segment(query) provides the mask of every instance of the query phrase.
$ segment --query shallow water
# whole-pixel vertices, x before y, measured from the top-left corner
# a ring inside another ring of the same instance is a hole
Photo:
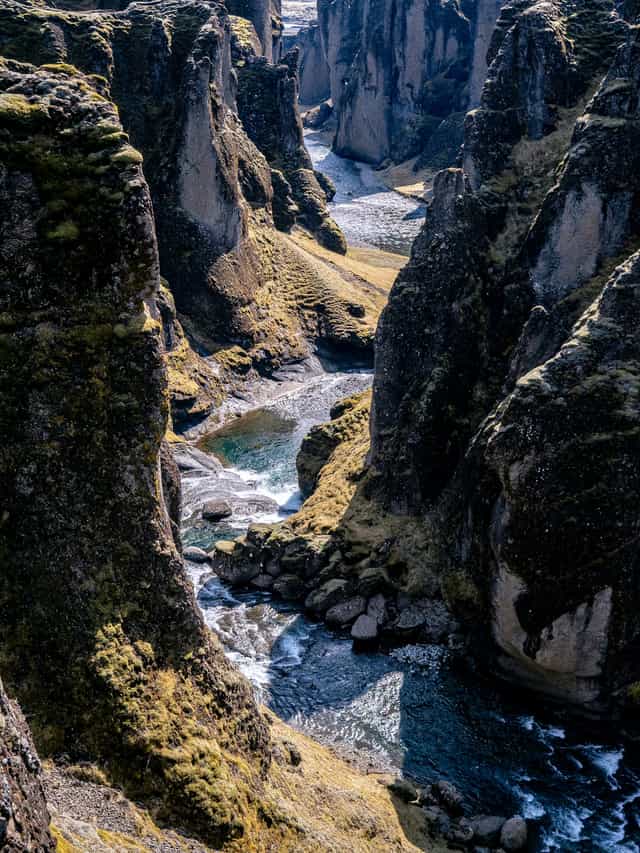
[[[297,607],[276,601],[267,593],[229,591],[217,578],[200,587],[203,566],[189,565],[207,623],[220,637],[228,654],[252,682],[263,700],[286,720],[311,735],[351,753],[369,757],[375,768],[401,771],[422,782],[446,777],[462,790],[474,812],[520,812],[535,822],[535,851],[615,851],[633,853],[640,851],[640,758],[638,750],[607,737],[605,725],[599,734],[553,710],[530,714],[531,701],[516,691],[503,690],[450,657],[446,650],[432,646],[409,646],[391,653],[354,654],[349,639],[308,620]],[[298,505],[294,460],[299,443],[311,424],[326,418],[332,400],[370,382],[366,374],[337,375],[318,378],[302,391],[236,421],[222,431],[203,440],[200,447],[217,453],[251,492],[278,498],[282,517]],[[208,547],[220,535],[243,532],[251,518],[233,518],[228,522],[199,530],[192,514],[185,531],[185,540]],[[189,514],[193,511],[197,492],[189,491]]]
[[[332,151],[323,134],[313,131],[305,131],[305,141],[315,169],[320,170],[332,179],[337,189],[335,198],[329,205],[330,213],[341,228],[349,244],[356,247],[376,248],[401,254],[409,255],[412,244],[424,222],[425,205],[390,190],[382,184],[374,169],[365,164],[339,157]]]
[[[301,27],[305,26],[317,19],[317,12],[315,0],[288,0],[283,4],[282,15],[282,21],[284,25],[284,36],[295,35]]]

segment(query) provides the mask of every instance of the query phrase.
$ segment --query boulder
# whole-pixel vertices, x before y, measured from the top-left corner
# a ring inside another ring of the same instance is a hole
[[[189,546],[183,550],[183,555],[186,560],[196,563],[204,563],[209,562],[211,558],[208,553],[199,547]]]
[[[347,587],[347,581],[343,579],[338,579],[334,578],[326,582],[309,594],[305,601],[305,607],[313,612],[317,614],[322,614],[339,602],[344,597]]]
[[[274,582],[274,578],[270,575],[266,573],[260,573],[250,581],[251,586],[255,587],[260,590],[270,590],[273,586]]]
[[[325,615],[325,620],[329,626],[339,628],[346,628],[365,611],[366,603],[366,599],[361,596],[355,596],[330,608]]]
[[[301,578],[296,575],[290,574],[282,574],[274,581],[273,590],[279,596],[286,600],[298,600],[305,594],[305,586]]]
[[[418,798],[418,791],[415,785],[409,780],[405,778],[399,777],[389,784],[388,788],[390,792],[406,802],[416,802]]]
[[[463,814],[463,796],[454,785],[445,780],[439,780],[431,787],[431,792],[437,802],[441,804],[451,815],[456,816]]]
[[[351,629],[351,636],[354,641],[354,645],[365,645],[374,643],[378,637],[378,624],[375,618],[365,614],[361,614],[357,619]]]
[[[375,595],[369,600],[366,611],[367,615],[376,620],[376,621],[379,626],[383,624],[387,617],[387,605],[385,597],[381,593]]]
[[[474,834],[474,840],[480,845],[497,847],[501,836],[501,831],[507,819],[499,816],[478,816],[471,819],[471,824]]]
[[[526,821],[521,816],[517,815],[507,820],[502,827],[500,835],[500,843],[502,848],[506,851],[519,851],[526,848],[528,837],[528,833]]]
[[[231,516],[233,512],[231,505],[227,501],[221,500],[211,500],[204,505],[202,511],[202,517],[206,520],[216,522]]]

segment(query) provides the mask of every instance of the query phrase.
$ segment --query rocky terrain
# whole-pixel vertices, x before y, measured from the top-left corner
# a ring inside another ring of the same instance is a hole
[[[350,632],[358,644],[419,638],[457,646],[469,640],[482,661],[497,661],[506,678],[592,712],[637,715],[638,678],[637,561],[637,381],[638,199],[638,9],[632,4],[519,1],[505,4],[493,37],[481,105],[467,114],[462,165],[438,173],[425,226],[395,284],[378,329],[369,443],[365,399],[334,410],[335,420],[310,434],[299,456],[300,484],[310,496],[301,511],[274,529],[250,528],[246,540],[218,547],[213,563],[226,578],[239,573],[245,583],[267,572],[277,593],[303,600],[309,611]]]

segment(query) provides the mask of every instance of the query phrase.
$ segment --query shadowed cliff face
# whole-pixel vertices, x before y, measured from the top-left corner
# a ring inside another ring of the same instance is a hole
[[[108,762],[110,774],[136,796],[153,799],[162,817],[174,816],[216,845],[252,833],[261,773],[268,764],[268,734],[245,681],[233,671],[202,622],[171,531],[180,511],[175,467],[161,465],[161,447],[167,424],[167,390],[156,296],[159,288],[158,261],[150,195],[140,169],[141,155],[127,143],[114,107],[93,88],[92,80],[62,69],[37,69],[5,62],[0,70],[0,195],[6,216],[0,231],[1,367],[0,550],[3,568],[0,584],[0,667],[7,682],[27,709],[40,747]]]
[[[395,286],[379,327],[372,421],[372,463],[378,495],[393,509],[426,514],[443,534],[436,545],[444,589],[455,590],[446,577],[463,574],[483,594],[477,617],[490,625],[508,673],[534,686],[579,703],[594,703],[638,678],[637,665],[631,665],[640,636],[637,614],[637,444],[636,367],[637,257],[626,261],[640,239],[640,186],[638,182],[638,31],[616,16],[613,3],[514,3],[505,7],[490,52],[491,63],[480,109],[467,115],[464,168],[439,174],[425,228]]]

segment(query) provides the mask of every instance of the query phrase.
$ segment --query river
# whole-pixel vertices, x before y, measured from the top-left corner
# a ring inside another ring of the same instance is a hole
[[[202,583],[203,565],[187,562],[206,622],[219,636],[228,655],[252,682],[260,699],[292,725],[378,769],[404,773],[422,783],[445,777],[462,791],[474,812],[520,814],[530,819],[533,851],[640,853],[640,756],[638,747],[623,743],[607,725],[589,726],[539,702],[533,715],[531,699],[472,672],[440,647],[409,646],[390,653],[354,654],[350,640],[308,620],[299,607],[278,602],[269,593],[232,591],[217,579]],[[187,446],[178,451],[184,490],[183,536],[185,544],[209,549],[216,540],[243,533],[251,521],[276,521],[300,506],[294,457],[309,426],[327,419],[332,402],[371,384],[371,374],[345,371],[293,378],[288,391],[260,408],[241,416],[216,433],[200,438],[197,448]],[[371,169],[335,157],[320,137],[309,134],[306,139],[316,166],[327,171],[339,188],[331,210],[352,243],[406,252],[421,222],[415,204],[379,186]],[[217,525],[201,520],[201,504],[212,497],[224,497],[234,505],[232,517]]]

